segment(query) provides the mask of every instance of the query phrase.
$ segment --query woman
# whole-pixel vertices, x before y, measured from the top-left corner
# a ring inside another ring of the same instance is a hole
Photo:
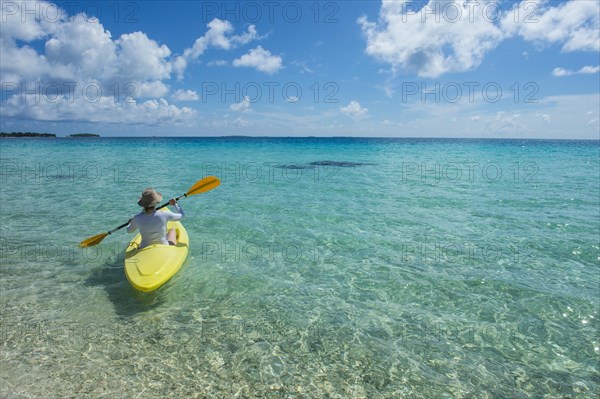
[[[171,228],[165,236],[167,222],[181,220],[184,216],[184,212],[175,199],[170,199],[169,204],[174,207],[178,213],[174,213],[170,211],[157,211],[156,206],[162,201],[162,197],[161,193],[156,191],[152,188],[147,188],[142,194],[138,201],[138,205],[144,208],[142,212],[130,219],[127,228],[128,234],[139,228],[142,238],[141,243],[139,247],[140,249],[149,245],[156,244],[173,245],[177,245],[177,238],[175,229]]]

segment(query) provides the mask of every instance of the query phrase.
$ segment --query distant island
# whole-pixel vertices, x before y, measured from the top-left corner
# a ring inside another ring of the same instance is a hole
[[[45,138],[57,138],[56,134],[45,133],[27,132],[0,132],[0,138],[36,138],[40,137]],[[101,136],[99,134],[87,133],[78,133],[74,134],[71,134],[64,137],[69,138],[87,138],[92,137],[96,138]]]
[[[72,138],[91,137],[99,137],[101,136],[97,134],[87,133],[79,133],[75,134],[68,135],[65,137]]]
[[[43,137],[47,138],[49,137],[56,138],[56,134],[45,133],[23,132],[0,132],[0,137],[2,138],[19,137]]]

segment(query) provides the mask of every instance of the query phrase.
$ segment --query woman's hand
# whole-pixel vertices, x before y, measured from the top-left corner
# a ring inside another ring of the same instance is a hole
[[[176,206],[174,205],[178,202],[173,198],[169,200],[169,204],[172,206]]]

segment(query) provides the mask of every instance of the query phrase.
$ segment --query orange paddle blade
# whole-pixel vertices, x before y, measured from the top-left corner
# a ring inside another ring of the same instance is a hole
[[[100,243],[108,234],[109,233],[102,233],[86,239],[79,244],[79,247],[84,248],[94,246]]]
[[[186,194],[186,196],[190,196],[195,195],[212,190],[220,185],[220,181],[217,177],[213,176],[208,176],[198,181],[190,188]]]

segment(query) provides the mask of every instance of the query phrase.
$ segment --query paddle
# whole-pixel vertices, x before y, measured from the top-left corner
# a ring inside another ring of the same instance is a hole
[[[176,201],[183,197],[187,197],[203,193],[212,190],[220,185],[220,181],[217,177],[209,176],[198,181],[184,194],[176,198]],[[122,228],[127,226],[129,222],[123,224],[108,232],[99,234],[82,241],[79,245],[82,248],[98,245],[105,237]],[[165,207],[170,204],[167,201],[166,203],[158,207],[157,210]]]

